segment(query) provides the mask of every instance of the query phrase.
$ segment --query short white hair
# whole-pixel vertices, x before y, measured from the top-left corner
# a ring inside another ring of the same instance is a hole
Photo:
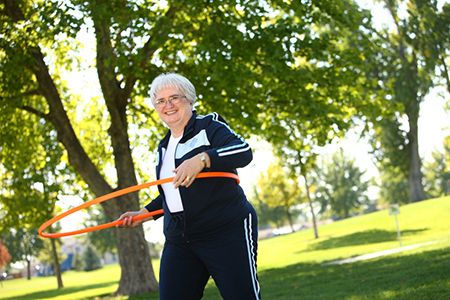
[[[168,89],[176,89],[183,93],[186,97],[189,102],[193,105],[197,98],[194,85],[186,78],[180,74],[174,73],[162,73],[154,79],[151,85],[150,94],[150,98],[151,102],[154,106],[157,95],[161,92]]]

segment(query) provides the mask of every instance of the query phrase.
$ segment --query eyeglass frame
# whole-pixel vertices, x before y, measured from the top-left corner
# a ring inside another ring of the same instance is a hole
[[[181,99],[183,98],[187,98],[187,97],[183,95],[176,94],[171,96],[167,99],[161,98],[155,101],[154,106],[159,108],[163,108],[166,107],[167,104],[170,100],[170,102],[172,105],[176,105],[176,104],[180,103]],[[178,97],[179,99],[179,101],[173,102],[173,100],[178,100],[173,98],[177,98]],[[165,105],[162,105],[163,104]]]

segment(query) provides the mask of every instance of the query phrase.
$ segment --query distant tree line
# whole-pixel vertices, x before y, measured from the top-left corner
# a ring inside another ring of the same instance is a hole
[[[404,177],[399,176],[388,181],[384,177],[386,172],[380,171],[380,178],[365,176],[366,170],[361,170],[356,164],[355,158],[345,153],[341,147],[339,152],[324,156],[319,159],[317,168],[310,174],[311,184],[311,191],[314,201],[314,207],[319,217],[324,218],[331,217],[335,219],[346,218],[363,213],[369,213],[389,204],[409,204],[408,184]],[[298,222],[298,216],[303,216],[301,222],[309,221],[303,217],[308,214],[306,192],[299,182],[293,185],[294,180],[290,178],[278,161],[269,166],[267,170],[261,174],[255,184],[253,184],[250,199],[254,204],[258,213],[260,226],[265,226],[269,225],[278,228],[288,225],[293,230],[293,223]],[[427,199],[446,196],[450,196],[450,135],[443,142],[443,152],[435,149],[432,154],[432,161],[425,161],[423,168],[425,193]],[[369,197],[369,186],[377,187],[377,192]]]

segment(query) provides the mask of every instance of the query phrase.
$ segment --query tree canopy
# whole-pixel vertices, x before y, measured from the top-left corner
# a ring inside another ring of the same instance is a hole
[[[338,217],[349,218],[353,212],[357,212],[363,210],[365,205],[369,203],[367,192],[369,181],[363,178],[365,171],[361,171],[355,164],[355,159],[347,157],[341,148],[341,151],[335,153],[328,159],[322,159],[320,166],[317,170],[316,183],[316,192],[315,190],[316,199],[321,205],[320,213],[323,215],[334,215]]]
[[[392,26],[386,26],[376,32],[377,55],[368,58],[367,63],[373,65],[372,72],[368,73],[369,77],[378,82],[379,89],[375,96],[389,98],[397,111],[396,116],[383,120],[382,115],[370,120],[375,128],[372,138],[376,157],[381,161],[380,168],[385,173],[390,170],[401,171],[400,176],[406,176],[409,187],[410,202],[424,200],[425,196],[423,187],[422,162],[419,152],[418,135],[418,122],[420,114],[420,107],[426,96],[436,86],[449,83],[448,70],[450,20],[449,16],[450,6],[446,3],[440,7],[438,1],[431,1],[415,0],[407,1],[381,0],[392,21]],[[385,178],[397,176],[393,174]]]
[[[300,128],[311,128],[312,124],[322,130],[309,130],[321,143],[326,143],[330,128],[346,128],[350,106],[341,103],[358,99],[349,84],[355,85],[357,70],[354,51],[341,45],[341,35],[358,29],[360,22],[366,19],[354,5],[341,1],[292,2],[272,1],[221,2],[179,1],[165,4],[155,1],[23,1],[5,0],[1,5],[2,54],[0,79],[2,110],[1,124],[8,124],[16,114],[31,113],[49,126],[48,132],[55,136],[64,148],[67,160],[74,169],[80,185],[98,196],[135,184],[143,175],[138,166],[148,158],[148,148],[153,148],[164,132],[155,114],[145,102],[150,83],[157,74],[169,70],[182,73],[195,84],[199,98],[197,109],[201,112],[218,111],[242,134],[269,132],[274,136],[283,125],[294,123]],[[142,229],[138,227],[133,233],[116,230],[120,261],[123,268],[117,294],[134,294],[157,289]],[[101,97],[84,99],[68,88],[68,80],[75,80],[82,54],[80,36],[83,31],[92,32],[95,39],[95,61],[88,64],[97,72]],[[113,220],[125,211],[138,210],[139,200],[136,193],[102,203],[109,220]],[[136,245],[131,251],[128,244]]]
[[[450,195],[450,136],[447,136],[443,142],[443,152],[436,150],[432,152],[432,156],[433,160],[430,162],[426,162],[424,166],[424,172],[426,185],[427,196],[431,198],[438,197],[446,196]]]
[[[257,183],[254,187],[255,189],[255,198],[260,201],[273,208],[281,207],[282,208],[292,230],[294,232],[293,224],[297,215],[296,210],[296,205],[297,206],[304,202],[304,197],[302,197],[302,191],[299,186],[299,178],[296,176],[289,176],[289,174],[281,165],[279,161],[277,161],[269,166],[266,172],[261,173],[258,178]]]
[[[11,263],[25,261],[27,262],[27,279],[30,280],[31,278],[31,273],[30,264],[33,257],[37,257],[40,252],[44,247],[43,240],[39,236],[37,229],[16,228],[18,229],[12,230],[7,234],[3,234],[4,240],[8,247],[9,251],[11,255]]]
[[[314,145],[321,146],[344,135],[356,118],[392,114],[396,109],[383,97],[373,97],[373,90],[379,83],[364,76],[374,68],[368,62],[375,50],[367,33],[371,31],[371,15],[350,1],[292,1],[274,0],[252,1],[217,1],[187,0],[167,2],[160,1],[40,0],[5,0],[0,3],[0,90],[1,170],[11,170],[8,165],[23,165],[22,170],[29,170],[35,153],[42,154],[41,148],[21,149],[22,133],[28,131],[37,137],[34,146],[40,145],[39,137],[57,140],[38,161],[58,159],[62,162],[59,168],[66,171],[84,200],[149,180],[154,148],[166,130],[146,100],[152,79],[162,72],[175,71],[189,78],[196,87],[198,98],[195,108],[201,113],[218,112],[243,136],[257,135],[274,144],[281,152],[285,150],[290,166],[307,168],[303,158]],[[126,231],[114,229],[122,271],[117,294],[131,295],[158,289],[143,231],[140,227]],[[133,193],[101,203],[109,221],[114,220],[124,212],[139,209],[140,197],[151,197],[143,193]],[[75,81],[96,85],[90,95],[70,88]],[[99,84],[82,78],[85,71],[95,72]],[[9,176],[1,192],[9,195],[14,186]],[[93,40],[94,50],[84,49],[85,39]],[[56,188],[48,201],[53,201],[58,193]],[[28,179],[30,174],[21,173],[18,177]],[[67,192],[70,188],[64,185],[59,191]],[[95,60],[85,61],[92,53]]]

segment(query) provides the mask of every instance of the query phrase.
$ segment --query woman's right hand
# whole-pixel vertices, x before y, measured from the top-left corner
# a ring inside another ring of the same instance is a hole
[[[133,228],[140,225],[145,222],[151,220],[153,220],[153,216],[134,221],[133,219],[135,219],[133,217],[146,213],[148,213],[147,209],[143,208],[141,211],[127,212],[121,215],[118,220],[123,220],[125,221],[121,224],[116,225],[116,227],[121,228]]]

